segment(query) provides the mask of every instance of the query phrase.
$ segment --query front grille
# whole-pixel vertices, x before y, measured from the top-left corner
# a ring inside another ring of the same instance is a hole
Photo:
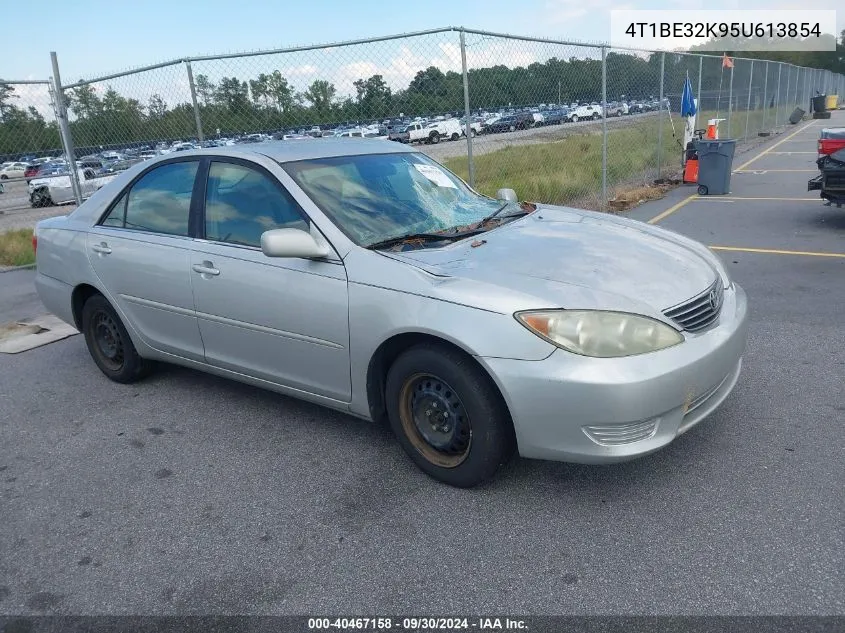
[[[654,435],[657,429],[659,418],[631,423],[587,426],[581,427],[585,434],[592,440],[600,445],[613,446],[628,444],[650,438]]]
[[[675,322],[683,329],[692,332],[700,331],[708,327],[718,318],[724,300],[724,291],[720,277],[707,290],[693,298],[677,306],[664,310],[664,314]]]

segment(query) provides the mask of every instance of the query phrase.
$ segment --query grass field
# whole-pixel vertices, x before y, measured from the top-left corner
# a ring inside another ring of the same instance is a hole
[[[0,266],[19,266],[31,264],[35,262],[35,254],[32,247],[32,229],[21,229],[7,232],[0,234]]]
[[[602,129],[590,129],[557,141],[540,144],[512,146],[474,158],[476,189],[491,196],[502,186],[514,189],[520,199],[559,204],[580,204],[594,209],[601,206],[602,160]],[[658,178],[658,134],[661,124],[663,129],[660,153],[660,178],[679,178],[681,169],[683,121],[673,112],[671,122],[665,114],[662,122],[653,119],[632,121],[629,127],[608,130],[607,145],[608,195],[610,199],[632,189],[641,189]],[[771,129],[774,123],[774,109],[764,115],[763,111],[751,111],[748,115],[748,138],[752,140],[764,127]],[[742,142],[745,133],[746,111],[732,113],[731,128],[734,137]],[[466,180],[468,176],[467,159],[463,156],[445,160],[445,165]],[[716,112],[701,112],[696,127],[705,128],[708,118],[716,118]],[[727,122],[723,122],[720,130],[722,138],[727,138]],[[779,124],[784,121],[782,111],[778,119]],[[720,113],[719,117],[726,118],[726,113]]]

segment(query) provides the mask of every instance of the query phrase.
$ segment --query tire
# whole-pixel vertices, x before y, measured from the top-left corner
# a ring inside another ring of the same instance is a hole
[[[704,185],[699,185],[697,190],[699,195],[707,195],[708,193],[708,189],[709,188]]]
[[[455,133],[453,133],[450,138],[452,141],[456,141],[459,140],[460,136],[459,134]]]
[[[429,142],[432,144],[438,144],[440,141],[440,137],[439,133],[435,132],[433,132],[429,137]]]
[[[475,130],[473,129],[471,129],[470,132],[470,136],[471,138],[475,138],[477,134]]]
[[[579,119],[578,115],[573,115],[571,118],[571,122],[573,123],[577,123],[579,120]]]
[[[98,368],[112,381],[125,384],[132,383],[146,376],[152,368],[152,363],[140,357],[117,313],[107,300],[99,293],[90,297],[83,306],[82,315],[82,329],[89,352]]]
[[[496,471],[513,456],[516,444],[512,423],[504,401],[490,378],[471,358],[452,348],[435,344],[423,344],[405,351],[394,361],[387,374],[385,396],[390,424],[403,449],[422,471],[438,481],[461,488],[473,487],[492,478]],[[425,417],[445,410],[453,414],[452,418],[440,417],[438,429]],[[423,431],[429,435],[429,439],[423,436]]]
[[[2,174],[1,176],[0,174],[0,180],[8,180],[8,176],[6,174]]]
[[[597,113],[593,113],[592,118],[594,120],[598,120],[600,117],[601,116]]]
[[[30,197],[31,206],[34,208],[39,208],[43,207],[52,206],[53,202],[49,194],[41,190],[36,190]]]
[[[509,126],[509,131],[512,132],[516,131],[516,126],[512,125]]]

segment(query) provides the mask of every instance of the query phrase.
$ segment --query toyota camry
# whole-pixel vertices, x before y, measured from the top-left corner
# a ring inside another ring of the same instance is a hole
[[[179,152],[141,163],[120,174],[69,215],[39,222],[35,234],[38,292],[47,308],[82,332],[94,363],[109,379],[126,384],[143,378],[160,362],[183,365],[297,397],[374,421],[387,421],[410,458],[430,477],[467,488],[490,478],[511,456],[605,464],[648,454],[668,444],[710,414],[731,393],[740,373],[747,328],[747,297],[709,248],[678,234],[617,216],[518,200],[513,191],[502,188],[495,198],[481,195],[444,167],[409,146],[365,139],[322,139],[262,143]]]

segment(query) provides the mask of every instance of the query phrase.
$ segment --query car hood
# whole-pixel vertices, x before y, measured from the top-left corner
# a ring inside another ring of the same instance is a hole
[[[702,292],[718,278],[719,274],[701,245],[697,251],[686,238],[637,222],[591,212],[552,206],[539,206],[534,213],[477,236],[441,249],[426,249],[388,254],[439,278],[475,282],[467,284],[438,284],[438,294],[449,293],[455,296],[442,298],[461,301],[462,295],[474,295],[465,301],[489,309],[504,310],[533,308],[608,309],[658,315],[665,309],[681,303]]]

